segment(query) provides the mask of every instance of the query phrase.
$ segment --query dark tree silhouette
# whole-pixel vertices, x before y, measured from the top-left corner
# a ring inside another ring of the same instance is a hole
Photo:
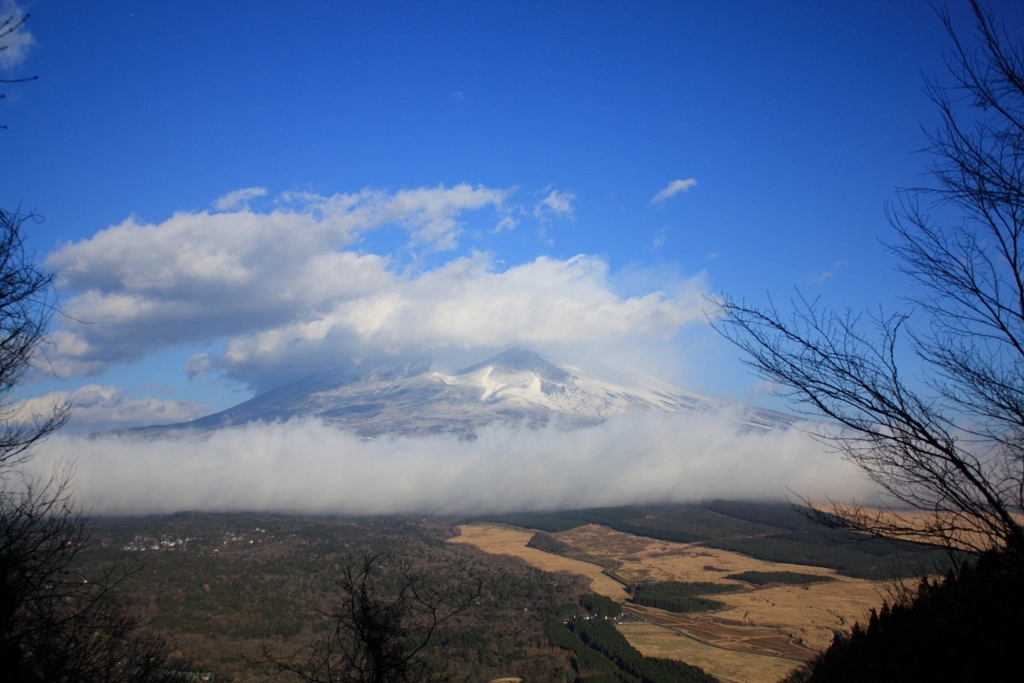
[[[901,269],[921,285],[922,294],[912,298],[917,314],[928,322],[911,332],[908,315],[864,317],[825,309],[799,296],[786,316],[772,305],[764,310],[724,296],[720,330],[746,352],[748,362],[760,375],[781,387],[805,412],[830,419],[816,433],[857,465],[898,503],[926,513],[927,523],[905,515],[873,512],[857,505],[836,505],[823,522],[891,538],[927,539],[956,549],[1024,548],[1021,514],[1024,510],[1024,48],[989,11],[972,1],[976,33],[973,42],[962,41],[945,9],[938,12],[953,42],[945,54],[951,84],[928,80],[924,89],[937,108],[942,121],[928,136],[933,186],[903,190],[887,213],[898,237],[890,250],[900,258]],[[923,377],[909,381],[898,359],[898,345],[905,341],[921,361]]]
[[[966,564],[938,579],[923,579],[905,598],[871,613],[866,625],[856,624],[850,634],[838,635],[829,649],[807,664],[791,672],[779,683],[931,683],[971,681],[1010,681],[1020,679],[1020,663],[1016,653],[1024,633],[1020,617],[1024,604],[1024,588],[1018,563],[1010,562],[1003,552],[987,552],[973,565]]]
[[[150,683],[189,680],[189,663],[171,660],[168,644],[156,634],[143,630],[130,610],[115,598],[114,588],[127,571],[119,567],[102,576],[87,576],[76,568],[75,559],[90,541],[92,525],[72,504],[69,495],[70,472],[64,471],[45,484],[23,480],[21,488],[7,487],[0,495],[0,680],[13,682]]]
[[[0,17],[0,52],[8,50],[10,46],[4,42],[17,32],[28,20],[30,15],[26,14],[24,15],[10,15],[6,17]],[[26,82],[36,80],[38,76],[9,79],[0,79],[0,84],[13,84]],[[7,125],[0,125],[0,129],[6,129]],[[0,93],[0,99],[4,98],[6,94]]]
[[[429,680],[436,674],[423,654],[439,626],[469,608],[480,594],[482,584],[478,582],[467,589],[439,589],[424,578],[396,565],[393,557],[387,553],[365,553],[346,562],[337,583],[333,605],[322,613],[329,623],[326,635],[287,658],[280,658],[264,647],[262,659],[301,680],[311,683],[417,683]]]
[[[27,216],[0,210],[0,680],[18,682],[134,683],[186,680],[185,663],[171,661],[169,647],[161,638],[140,628],[136,617],[114,596],[117,585],[132,569],[121,566],[102,576],[85,576],[77,569],[75,559],[91,540],[92,522],[75,507],[70,497],[71,469],[58,470],[47,482],[24,476],[19,467],[31,456],[31,448],[63,425],[69,414],[68,404],[55,404],[44,414],[28,415],[9,400],[12,391],[29,368],[46,335],[47,325],[54,308],[51,292],[53,274],[37,266],[25,250],[21,229]]]
[[[25,476],[19,467],[31,456],[33,447],[65,424],[71,406],[61,402],[38,414],[29,413],[11,400],[12,391],[25,376],[46,338],[49,321],[55,309],[52,288],[55,274],[38,266],[26,250],[22,227],[36,216],[0,209],[0,681],[18,683],[143,683],[193,680],[187,662],[171,660],[168,644],[158,635],[140,628],[137,618],[114,596],[117,585],[132,569],[119,567],[102,576],[84,576],[76,566],[76,558],[91,540],[92,522],[74,506],[70,496],[71,468],[55,472],[47,482]],[[0,46],[26,22],[28,15],[0,18]],[[1,84],[33,79],[6,79]]]
[[[52,297],[53,274],[38,267],[25,250],[22,232],[23,223],[33,217],[0,209],[0,474],[21,463],[34,445],[61,427],[69,416],[69,405],[55,404],[48,413],[35,415],[15,414],[11,408],[10,394],[32,364],[36,352],[45,339],[47,327],[54,308]]]

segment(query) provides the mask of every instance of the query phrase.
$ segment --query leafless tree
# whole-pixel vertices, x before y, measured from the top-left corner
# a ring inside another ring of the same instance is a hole
[[[22,227],[32,217],[0,209],[0,672],[4,681],[128,682],[185,680],[169,657],[169,648],[161,638],[140,628],[135,616],[114,597],[114,589],[126,570],[87,578],[76,569],[75,559],[91,540],[92,522],[74,506],[70,496],[71,469],[64,469],[42,483],[22,475],[19,467],[31,454],[32,448],[63,425],[69,416],[69,405],[59,403],[43,414],[24,414],[11,402],[11,393],[31,366],[45,335],[54,306],[52,298],[53,273],[37,266],[24,246]]]
[[[418,683],[430,680],[436,674],[423,654],[439,626],[468,609],[481,592],[480,582],[462,590],[433,587],[430,581],[399,566],[390,554],[366,552],[346,563],[337,582],[333,604],[322,612],[329,626],[325,636],[287,658],[280,658],[264,647],[263,661],[271,663],[300,680],[310,683]]]
[[[69,416],[69,405],[57,403],[48,413],[37,415],[14,414],[10,401],[10,394],[32,365],[35,355],[45,338],[48,323],[54,310],[52,298],[53,274],[37,266],[26,250],[23,239],[22,226],[31,216],[0,209],[0,473],[20,463],[34,445],[63,426]]]
[[[928,135],[933,186],[903,190],[887,213],[897,237],[889,249],[899,257],[902,271],[919,284],[922,294],[909,299],[928,325],[911,330],[909,315],[867,316],[831,311],[798,295],[791,313],[783,314],[773,305],[761,309],[724,296],[722,332],[746,352],[748,363],[811,414],[830,418],[816,433],[840,450],[899,504],[927,513],[924,524],[918,516],[873,511],[854,505],[836,505],[826,520],[846,528],[892,538],[929,539],[953,548],[1024,548],[1024,227],[1024,47],[991,12],[971,0],[976,31],[973,41],[962,40],[945,9],[938,12],[953,42],[945,57],[952,82],[926,81],[925,91],[940,113],[940,124]],[[922,361],[909,380],[899,357],[904,342]]]
[[[31,455],[33,447],[64,425],[69,416],[69,405],[59,402],[41,414],[27,414],[11,401],[12,391],[26,375],[46,337],[49,321],[55,309],[52,288],[55,274],[37,265],[25,247],[22,227],[36,216],[0,209],[0,681],[43,683],[148,683],[193,680],[186,663],[173,660],[166,640],[142,628],[133,613],[116,598],[115,587],[130,571],[129,567],[116,568],[101,576],[84,576],[75,560],[91,540],[93,523],[75,507],[71,498],[71,468],[58,471],[46,482],[23,475],[20,467]],[[29,16],[0,17],[0,51],[8,48],[4,41],[17,32]],[[32,79],[0,80],[4,84]]]
[[[8,50],[10,46],[5,41],[18,32],[21,28],[29,19],[29,14],[19,15],[13,14],[5,17],[0,17],[0,52]],[[0,79],[0,84],[14,84],[37,80],[37,76],[9,79]],[[6,125],[0,125],[0,129],[7,129]],[[6,94],[0,93],[0,99],[4,98]]]
[[[63,425],[68,416],[68,405],[58,403],[45,415],[24,415],[11,406],[9,395],[31,364],[38,346],[42,343],[53,306],[50,297],[52,274],[36,266],[25,250],[20,229],[25,217],[0,210],[0,681],[100,683],[186,680],[181,664],[173,664],[166,641],[142,628],[129,609],[115,598],[115,588],[131,569],[123,566],[101,576],[85,576],[74,561],[91,540],[92,522],[75,507],[70,495],[71,469],[58,470],[49,481],[39,481],[23,475],[19,467],[31,454],[31,448]]]
[[[90,541],[92,525],[75,507],[69,497],[70,471],[65,470],[43,484],[29,480],[0,490],[0,670],[3,681],[71,683],[159,683],[188,680],[189,663],[173,661],[166,640],[142,628],[128,607],[116,599],[114,588],[128,573],[121,566],[99,576],[84,574],[74,561]]]

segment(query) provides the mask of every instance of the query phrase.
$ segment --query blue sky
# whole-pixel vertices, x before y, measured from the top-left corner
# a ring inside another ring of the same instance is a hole
[[[945,31],[927,2],[489,2],[485,3],[57,2],[22,3],[32,41],[4,64],[3,78],[39,74],[38,82],[5,86],[1,104],[0,203],[45,217],[31,227],[30,248],[59,274],[66,317],[55,317],[53,341],[20,396],[79,391],[83,426],[124,426],[182,419],[226,407],[299,374],[388,354],[432,355],[444,370],[468,365],[510,345],[530,347],[570,364],[635,368],[708,393],[757,402],[757,382],[705,322],[706,298],[722,292],[755,301],[790,298],[796,288],[833,306],[896,308],[908,286],[881,245],[891,235],[883,213],[896,188],[927,184],[924,127],[935,126],[937,113],[922,92],[922,75],[944,78]],[[1024,25],[1020,3],[993,5],[1010,26]],[[951,5],[954,22],[970,35],[967,3]]]

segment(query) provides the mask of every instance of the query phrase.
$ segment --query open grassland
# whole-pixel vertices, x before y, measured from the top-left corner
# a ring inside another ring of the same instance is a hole
[[[695,505],[605,508],[545,513],[529,513],[493,516],[474,521],[505,524],[526,529],[536,529],[553,534],[595,525],[645,539],[654,539],[684,544],[699,543],[706,549],[719,549],[770,562],[832,569],[847,577],[875,580],[888,580],[897,575],[915,577],[923,573],[934,573],[937,566],[948,562],[948,557],[942,550],[916,543],[892,543],[849,532],[826,529],[809,519],[810,512],[786,504],[725,501],[712,501]],[[539,549],[563,555],[552,547],[561,542],[553,537]],[[606,560],[592,559],[600,564]]]
[[[491,554],[508,555],[522,559],[535,568],[550,572],[568,572],[586,577],[591,583],[590,589],[597,594],[606,596],[621,603],[628,597],[625,586],[604,574],[599,566],[593,564],[548,553],[527,546],[534,533],[500,525],[483,524],[481,525],[465,525],[458,528],[462,535],[449,539],[449,542],[469,544]]]
[[[725,578],[726,575],[748,571],[788,571],[834,577],[837,572],[825,568],[764,561],[733,552],[696,544],[667,542],[615,531],[598,525],[589,525],[554,535],[556,539],[596,557],[611,559],[621,564],[615,574],[627,582],[658,581],[710,581],[721,583],[744,584]]]
[[[936,539],[936,529],[943,529],[944,537],[951,547],[971,552],[990,546],[990,532],[966,516],[917,510],[900,510],[841,505],[830,506],[819,504],[813,504],[814,509],[827,514],[836,514],[844,517],[868,520],[877,527],[899,530],[899,537],[912,541],[923,543],[934,543]],[[1011,514],[1018,524],[1024,525],[1024,514]]]
[[[487,552],[512,555],[546,571],[576,572],[591,580],[591,590],[623,603],[627,614],[648,623],[622,623],[622,630],[632,645],[645,654],[683,660],[695,664],[724,679],[750,681],[773,680],[830,643],[836,631],[848,630],[856,620],[864,620],[870,608],[879,606],[885,594],[885,583],[841,576],[834,569],[765,561],[734,552],[692,543],[678,543],[642,537],[592,524],[552,534],[558,542],[607,566],[615,566],[614,575],[620,582],[603,573],[598,565],[526,547],[535,532],[491,524],[460,526],[461,536],[450,541],[468,543]],[[739,587],[738,592],[713,595],[724,607],[718,610],[696,614],[679,614],[626,603],[627,593],[624,583],[645,581],[707,582]],[[788,572],[826,577],[831,581],[801,585],[751,584],[726,577],[743,572]]]
[[[707,645],[673,630],[650,623],[636,622],[623,622],[619,628],[633,646],[646,656],[679,659],[700,667],[714,674],[724,681],[730,683],[774,683],[802,662],[777,657],[733,651]]]
[[[763,561],[737,553],[696,544],[683,544],[638,537],[593,525],[554,534],[559,541],[601,559],[613,560],[621,564],[614,574],[626,582],[661,581],[709,582],[744,586],[744,591],[717,595],[713,598],[727,605],[723,610],[682,619],[659,610],[648,610],[644,618],[661,623],[671,618],[675,627],[702,639],[710,640],[697,630],[705,623],[728,625],[767,627],[804,650],[804,660],[812,651],[828,647],[836,630],[848,630],[857,619],[863,621],[870,608],[879,606],[885,595],[885,583],[845,577],[830,569]],[[746,571],[767,572],[783,571],[829,577],[832,581],[806,585],[775,585],[753,586],[726,576]],[[791,658],[796,654],[791,648],[772,647],[775,653]],[[735,647],[733,642],[709,641],[727,647]]]

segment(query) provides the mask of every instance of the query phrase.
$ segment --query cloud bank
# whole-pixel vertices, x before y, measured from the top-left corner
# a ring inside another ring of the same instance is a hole
[[[537,349],[546,345],[590,344],[631,339],[667,339],[684,325],[703,321],[705,283],[697,276],[670,292],[651,291],[632,296],[618,295],[610,282],[607,261],[585,254],[566,259],[542,257],[507,268],[487,252],[472,251],[427,269],[398,268],[393,256],[361,252],[357,246],[364,235],[388,226],[405,231],[409,249],[447,250],[457,245],[467,213],[488,210],[499,229],[510,219],[505,206],[510,190],[464,185],[415,189],[389,193],[371,190],[328,197],[292,193],[278,198],[275,210],[254,212],[246,202],[263,195],[264,188],[249,188],[230,193],[215,203],[223,212],[179,212],[158,224],[142,224],[131,218],[80,242],[65,245],[50,255],[46,264],[59,272],[68,318],[61,318],[46,357],[60,376],[88,376],[181,344],[217,347],[191,357],[187,370],[193,375],[217,371],[260,390],[303,373],[353,362],[375,355],[429,354],[446,349],[500,349],[514,344]],[[571,216],[572,194],[552,190],[543,203],[548,214]]]
[[[45,443],[27,467],[35,476],[46,476],[61,463],[74,462],[76,502],[93,513],[104,515],[166,513],[183,510],[227,511],[238,510],[315,514],[473,514],[491,512],[560,509],[662,502],[688,502],[719,498],[779,500],[791,492],[812,498],[863,499],[872,496],[872,488],[850,465],[798,431],[740,434],[727,415],[626,415],[591,428],[565,432],[554,427],[537,430],[483,429],[473,442],[449,437],[361,439],[315,422],[294,422],[220,431],[205,439],[141,441],[119,438],[54,437]]]

